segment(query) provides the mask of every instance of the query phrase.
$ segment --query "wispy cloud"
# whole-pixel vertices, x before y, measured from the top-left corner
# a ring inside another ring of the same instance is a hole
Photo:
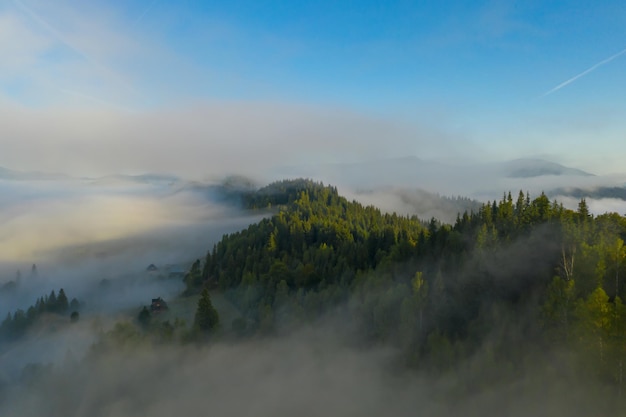
[[[545,97],[551,94],[572,83],[582,77],[590,73],[600,67],[604,65],[609,63],[620,56],[626,53],[626,49],[624,49],[619,52],[597,63],[591,67],[575,76],[565,81],[543,94],[542,97]]]

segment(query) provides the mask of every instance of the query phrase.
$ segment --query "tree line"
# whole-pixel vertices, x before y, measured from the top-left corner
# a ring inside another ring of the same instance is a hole
[[[53,289],[49,295],[42,296],[37,299],[34,305],[31,305],[27,310],[19,309],[12,313],[8,311],[7,315],[0,325],[0,340],[7,341],[15,340],[24,335],[27,330],[44,314],[66,315],[70,310],[73,321],[78,318],[78,311],[81,305],[75,297],[70,302],[63,288],[60,288],[57,295]]]
[[[564,347],[573,352],[572,366],[586,376],[590,374],[622,390],[626,334],[626,314],[622,302],[625,296],[626,218],[616,213],[592,216],[583,198],[576,211],[565,208],[542,193],[534,198],[521,190],[514,200],[510,192],[472,212],[460,213],[453,225],[389,213],[341,197],[335,188],[308,180],[281,181],[242,196],[242,203],[248,209],[275,210],[273,215],[238,232],[226,235],[208,252],[203,262],[198,259],[185,279],[188,294],[205,287],[223,291],[240,310],[249,327],[262,334],[270,334],[283,324],[314,319],[338,307],[359,326],[361,337],[372,343],[390,343],[404,351],[407,365],[440,372],[457,368],[464,360],[480,353],[508,370],[519,368],[522,356],[540,346],[547,349]]]

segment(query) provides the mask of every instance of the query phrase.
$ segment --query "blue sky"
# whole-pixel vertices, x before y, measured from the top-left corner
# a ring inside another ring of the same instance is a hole
[[[280,1],[200,1],[128,0],[79,2],[66,0],[3,0],[0,5],[0,103],[9,126],[4,135],[10,145],[0,160],[0,165],[98,171],[155,169],[142,158],[115,158],[125,144],[136,153],[146,144],[135,137],[150,136],[161,167],[170,159],[191,158],[199,152],[210,152],[244,165],[265,146],[294,148],[283,157],[308,162],[297,150],[303,146],[309,156],[322,161],[408,155],[437,158],[472,158],[501,159],[539,155],[600,173],[619,171],[626,148],[626,52],[558,89],[554,88],[626,49],[626,9],[622,2],[544,1],[506,2],[343,1],[292,2]],[[168,120],[185,120],[185,138],[167,137],[158,123]],[[43,161],[30,155],[25,140],[51,150]],[[324,146],[316,149],[294,138],[306,128],[305,140],[314,142],[317,133]],[[194,153],[172,153],[171,141],[187,145]],[[251,146],[251,155],[238,161],[236,151]]]

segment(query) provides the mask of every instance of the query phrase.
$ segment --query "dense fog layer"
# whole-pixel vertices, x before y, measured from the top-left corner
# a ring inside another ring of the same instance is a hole
[[[21,181],[0,181],[0,212],[2,227],[0,235],[0,314],[2,319],[20,309],[25,311],[40,298],[63,289],[69,299],[76,298],[80,305],[80,315],[87,321],[98,318],[98,326],[82,331],[77,344],[66,340],[76,336],[60,323],[40,323],[20,343],[0,348],[1,361],[4,365],[2,371],[15,375],[28,362],[58,362],[70,347],[79,358],[99,332],[107,328],[107,324],[124,315],[133,315],[153,298],[173,299],[184,290],[182,278],[196,259],[203,258],[207,250],[225,233],[230,233],[262,218],[261,214],[249,215],[217,199],[206,188],[181,186],[176,184],[142,183],[109,180]],[[148,272],[147,267],[152,264],[160,268],[155,272]]]
[[[416,411],[435,416],[472,415],[587,415],[612,409],[612,405],[595,401],[599,386],[572,381],[564,359],[569,352],[530,352],[521,372],[513,373],[505,383],[492,384],[489,376],[498,366],[490,359],[488,346],[453,371],[439,375],[407,369],[402,353],[386,347],[363,343],[349,316],[330,314],[328,319],[305,329],[292,329],[274,337],[231,340],[228,336],[205,345],[155,345],[141,340],[99,351],[95,347],[120,322],[132,321],[142,307],[155,297],[174,299],[185,289],[180,276],[225,233],[234,232],[262,218],[263,214],[250,215],[217,198],[207,187],[178,180],[138,181],[121,176],[104,179],[0,182],[2,212],[0,314],[32,306],[38,298],[63,288],[69,297],[79,299],[81,319],[69,325],[67,317],[44,316],[21,340],[4,346],[0,352],[0,413],[7,416],[82,415],[108,416],[169,415],[174,413],[228,415],[415,415]],[[347,196],[393,211],[425,217],[425,212],[452,222],[456,203],[474,205],[470,200],[442,202],[440,195],[392,187],[364,191],[352,186]],[[516,261],[529,244],[522,242],[495,260],[493,268],[524,270]],[[601,202],[618,211],[622,201],[589,200],[591,210],[602,210]],[[564,198],[565,205],[575,205],[578,200]],[[151,263],[158,267],[158,272],[146,271]],[[501,327],[492,331],[502,331],[508,326],[504,317]],[[508,332],[521,331],[510,326]]]
[[[595,387],[568,381],[568,370],[558,368],[558,355],[554,356],[554,366],[545,366],[549,358],[541,357],[527,365],[524,372],[499,385],[487,383],[491,370],[485,358],[478,357],[448,375],[440,376],[411,372],[394,362],[395,352],[373,346],[357,346],[349,338],[345,326],[326,322],[285,336],[234,343],[220,342],[201,347],[126,346],[115,351],[93,356],[89,361],[78,362],[69,355],[63,363],[46,370],[31,369],[32,375],[26,373],[24,386],[6,389],[0,407],[3,416],[37,416],[48,415],[112,417],[190,415],[243,416],[282,416],[305,415],[378,416],[382,415],[479,416],[491,415],[528,416],[568,415],[573,416],[600,415],[611,407],[594,400]]]

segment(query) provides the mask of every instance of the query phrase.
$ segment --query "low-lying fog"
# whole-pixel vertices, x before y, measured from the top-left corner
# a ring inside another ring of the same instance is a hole
[[[96,179],[0,180],[0,286],[14,280],[20,271],[20,284],[10,292],[0,290],[0,315],[19,308],[26,309],[40,296],[64,287],[70,298],[89,298],[88,307],[111,310],[135,306],[152,295],[169,295],[177,293],[182,285],[181,281],[144,279],[146,267],[152,263],[160,266],[173,265],[185,271],[195,259],[202,257],[223,234],[241,229],[259,218],[236,210],[218,198],[202,185],[166,176],[112,176]],[[458,211],[475,209],[480,202],[502,198],[503,192],[511,190],[515,199],[519,190],[529,191],[533,197],[544,191],[570,208],[576,209],[579,198],[559,194],[558,190],[575,187],[592,189],[599,186],[623,186],[623,178],[585,175],[540,175],[524,178],[507,175],[508,165],[469,165],[464,176],[462,167],[422,161],[416,158],[405,158],[400,160],[384,160],[368,163],[301,168],[295,172],[338,185],[340,193],[351,199],[374,205],[386,211],[418,216],[426,220],[435,217],[446,222],[453,222]],[[587,203],[593,213],[615,212],[626,213],[626,200],[615,198],[588,198]],[[38,276],[30,276],[33,263],[37,265]],[[111,300],[106,294],[109,288],[116,294]],[[287,177],[277,171],[275,178]],[[446,196],[464,199],[441,199]],[[123,282],[123,290],[117,287]]]
[[[626,174],[599,175],[564,166],[547,160],[530,158],[490,163],[481,162],[470,158],[464,161],[425,160],[414,157],[376,159],[355,163],[343,163],[278,167],[274,173],[274,177],[311,177],[338,186],[340,193],[365,204],[372,204],[384,210],[411,215],[415,214],[424,219],[436,218],[445,222],[453,222],[458,211],[471,210],[475,205],[460,202],[442,201],[441,197],[461,197],[483,203],[502,199],[504,193],[511,192],[514,200],[520,191],[529,192],[532,199],[544,191],[551,200],[556,199],[569,209],[576,209],[581,198],[574,198],[566,192],[572,188],[590,196],[586,198],[591,212],[596,215],[608,212],[626,213],[626,198],[615,198],[593,197],[593,191],[610,188],[621,189],[626,196]]]
[[[184,288],[181,277],[195,259],[202,257],[223,234],[236,231],[262,218],[236,209],[216,197],[205,187],[172,178],[144,179],[111,177],[103,179],[72,179],[40,181],[0,181],[0,314],[26,309],[40,297],[63,288],[70,299],[76,297],[82,304],[80,321],[71,326],[57,325],[51,317],[35,325],[24,338],[0,350],[0,381],[6,388],[0,406],[3,416],[75,415],[118,416],[191,414],[270,416],[289,415],[415,415],[416,410],[433,416],[468,415],[587,415],[603,406],[589,401],[591,387],[561,385],[565,378],[547,374],[540,366],[528,368],[528,374],[498,389],[473,392],[474,378],[480,378],[480,360],[470,369],[450,379],[411,374],[393,361],[398,355],[375,346],[355,346],[349,331],[338,330],[336,321],[269,340],[250,340],[234,344],[223,341],[208,347],[152,347],[106,354],[95,361],[80,362],[99,336],[121,318],[130,318],[157,296],[173,300]],[[392,211],[452,221],[457,202],[443,202],[434,192],[416,191],[421,183],[400,182],[400,187],[383,187],[383,183],[354,182],[354,178],[337,177],[341,194]],[[564,178],[507,179],[497,184],[537,192],[543,186],[564,186]],[[13,387],[11,382],[24,378],[24,369],[31,364],[51,364],[53,370],[35,385],[21,384]],[[623,200],[592,200],[587,200],[593,212],[626,211]],[[481,186],[488,190],[483,197],[500,198],[503,193],[486,180]],[[596,177],[571,177],[572,184],[595,184]],[[574,208],[579,199],[564,197],[563,204]],[[156,274],[145,270],[152,263],[160,269]],[[460,183],[454,194],[465,196]]]
[[[26,310],[41,297],[63,288],[69,299],[76,298],[81,304],[81,318],[107,317],[111,320],[121,313],[133,313],[156,297],[170,299],[180,294],[184,288],[182,276],[196,259],[201,258],[223,234],[234,232],[260,219],[261,215],[246,214],[223,202],[218,202],[204,187],[191,187],[186,184],[152,182],[142,183],[120,179],[97,180],[0,181],[0,314],[2,318],[18,309]],[[52,336],[44,333],[31,332],[25,341],[0,354],[3,371],[15,375],[26,363],[56,361],[63,358],[68,348],[67,338],[76,336],[64,334],[70,330],[62,328]],[[74,352],[79,355],[92,341],[97,332],[81,333],[80,343],[72,343]],[[160,270],[152,273],[145,271],[150,264],[156,265]],[[41,338],[45,339],[46,350],[41,349]]]
[[[526,365],[524,375],[496,386],[485,385],[489,372],[482,367],[485,358],[477,358],[451,375],[438,376],[408,372],[402,364],[394,363],[396,352],[373,346],[355,346],[341,320],[301,329],[289,335],[243,341],[234,344],[219,342],[207,347],[188,346],[178,347],[154,346],[137,348],[129,347],[97,357],[80,366],[70,353],[63,362],[37,382],[10,389],[5,396],[9,399],[0,409],[5,417],[50,415],[111,417],[191,415],[235,416],[393,416],[507,416],[511,417],[561,415],[573,416],[604,415],[611,407],[594,399],[594,387],[566,380],[567,373],[555,376],[552,369],[542,368],[542,362]]]

